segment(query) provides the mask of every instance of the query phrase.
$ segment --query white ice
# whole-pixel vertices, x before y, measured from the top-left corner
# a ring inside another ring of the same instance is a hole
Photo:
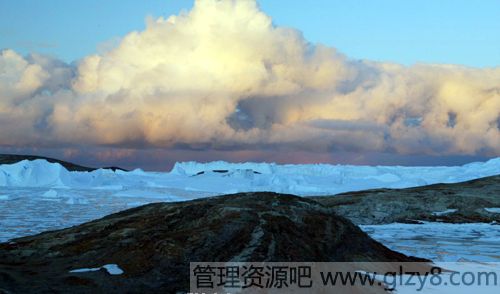
[[[427,222],[423,224],[398,224],[400,223],[381,225],[365,225],[359,226],[373,238],[394,250],[408,255],[426,258],[434,261],[449,262],[455,262],[463,260],[482,262],[500,262],[500,225],[494,224],[479,223],[455,224],[447,223]]]
[[[98,271],[102,269],[103,268],[111,275],[119,275],[123,274],[123,270],[116,264],[107,264],[100,267],[94,268],[83,268],[71,270],[68,272],[73,273],[82,273]]]
[[[485,208],[485,209],[487,212],[496,213],[500,213],[500,208]]]
[[[250,191],[271,191],[301,195],[329,195],[343,192],[377,188],[400,188],[418,186],[436,183],[451,183],[500,174],[500,157],[489,161],[451,167],[412,167],[390,166],[363,166],[316,164],[288,165],[280,165],[272,163],[230,163],[224,162],[198,163],[194,162],[176,163],[171,172],[147,172],[136,170],[129,172],[105,170],[100,169],[92,172],[69,172],[57,163],[49,163],[45,160],[23,161],[9,165],[0,165],[0,187],[7,188],[49,188],[44,197],[55,197],[58,189],[92,189],[114,191],[117,196],[143,196],[163,199],[166,195],[177,197],[179,189],[197,198],[200,191],[214,195],[219,194]]]
[[[447,210],[436,212],[431,213],[436,216],[441,216],[453,213],[457,211],[457,209],[445,209]]]

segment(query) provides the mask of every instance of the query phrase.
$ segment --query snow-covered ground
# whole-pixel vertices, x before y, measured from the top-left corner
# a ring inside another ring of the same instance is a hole
[[[301,195],[330,195],[343,192],[376,188],[404,188],[441,182],[452,183],[493,175],[500,174],[500,157],[483,163],[473,163],[462,166],[450,167],[353,166],[320,164],[302,165],[281,165],[265,163],[246,163],[236,164],[217,162],[203,164],[191,162],[176,164],[170,173],[148,172],[137,170],[130,172],[103,170],[91,172],[69,172],[58,164],[49,163],[43,160],[25,161],[9,165],[0,165],[0,241],[50,230],[72,226],[122,210],[148,203],[162,201],[181,201],[216,195],[248,191],[271,191]],[[500,226],[484,224],[465,225],[426,224],[422,225],[401,225],[367,226],[363,228],[374,237],[390,247],[409,254],[445,261],[456,261],[459,256],[475,260],[500,261],[500,257],[494,252],[499,252]],[[495,212],[500,208],[488,208]]]

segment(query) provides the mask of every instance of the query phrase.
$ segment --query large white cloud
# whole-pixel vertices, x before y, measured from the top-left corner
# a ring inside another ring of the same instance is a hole
[[[297,30],[274,26],[270,17],[261,12],[254,1],[198,0],[191,12],[164,19],[148,19],[146,30],[127,34],[117,46],[101,54],[85,57],[75,68],[53,59],[37,55],[22,57],[11,50],[4,50],[0,56],[0,145],[108,145],[138,148],[151,146],[168,148],[247,149],[268,147],[315,151],[341,150],[366,151],[390,151],[406,154],[467,154],[500,155],[500,67],[480,69],[451,65],[432,65],[420,64],[409,67],[393,64],[351,60],[332,48],[308,43]]]

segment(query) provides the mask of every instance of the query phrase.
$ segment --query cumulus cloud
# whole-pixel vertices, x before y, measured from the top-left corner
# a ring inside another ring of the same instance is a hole
[[[0,57],[0,146],[42,145],[47,146],[121,146],[129,149],[150,147],[225,150],[277,149],[327,152],[331,151],[388,152],[438,155],[453,154],[500,155],[500,67],[479,69],[453,65],[418,64],[408,67],[395,64],[350,59],[333,48],[307,42],[298,30],[273,25],[271,18],[262,12],[255,1],[217,0],[198,0],[191,11],[167,18],[149,19],[145,30],[128,34],[115,45],[98,54],[86,57],[73,66],[38,54],[24,57],[11,50],[2,51]]]

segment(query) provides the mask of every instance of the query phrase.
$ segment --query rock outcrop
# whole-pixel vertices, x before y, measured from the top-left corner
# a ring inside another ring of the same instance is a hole
[[[151,204],[110,215],[101,219],[70,228],[17,239],[0,245],[0,289],[14,293],[43,293],[47,292],[84,293],[174,293],[188,290],[189,274],[189,262],[200,261],[224,262],[229,261],[293,261],[297,262],[366,261],[402,262],[423,260],[395,252],[375,241],[348,220],[336,214],[330,209],[310,199],[272,193],[242,193],[185,202]],[[124,272],[119,275],[110,275],[102,265],[115,264]],[[102,269],[88,272],[69,272],[81,268]]]
[[[493,176],[455,184],[438,184],[413,188],[401,189],[379,189],[345,193],[332,196],[310,198],[323,204],[358,225],[384,224],[398,222],[438,221],[452,223],[471,223],[475,222],[500,223],[500,176]]]

